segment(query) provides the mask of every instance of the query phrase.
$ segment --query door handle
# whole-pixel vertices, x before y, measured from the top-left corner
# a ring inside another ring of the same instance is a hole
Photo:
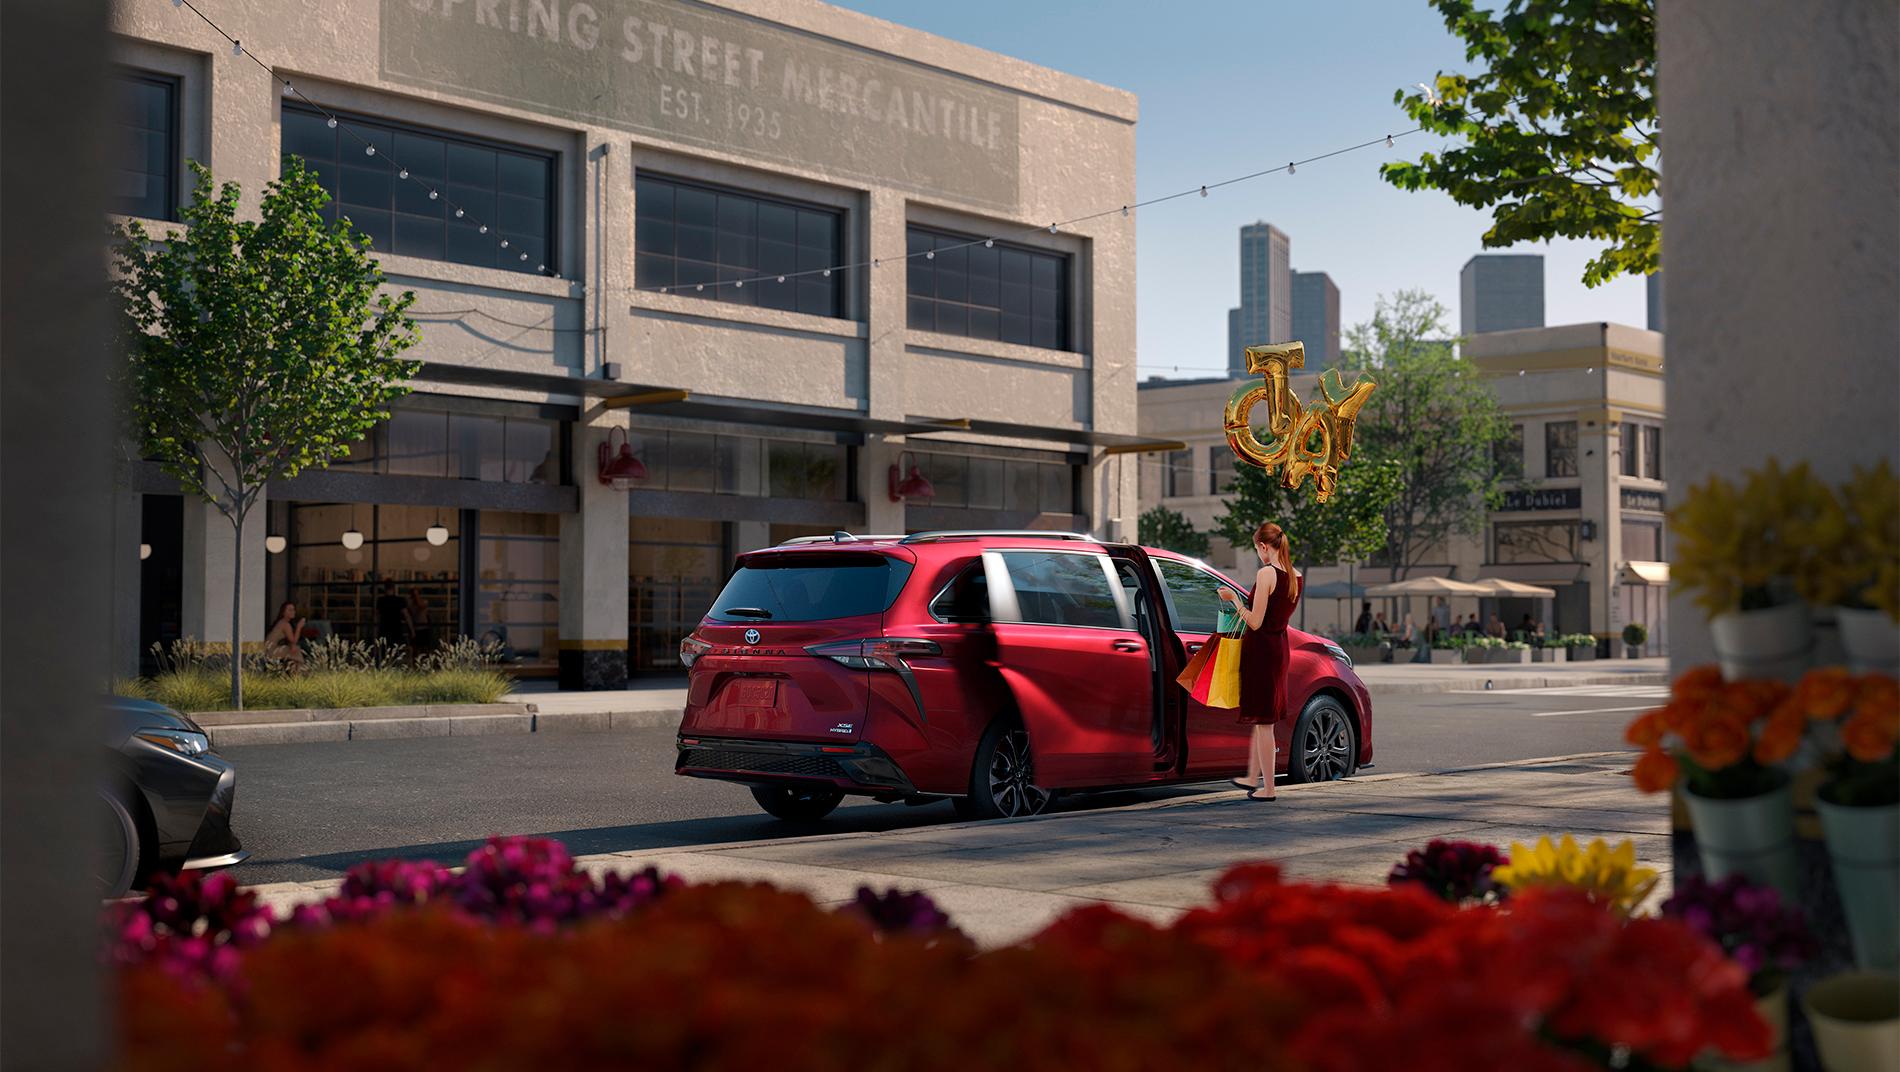
[[[1203,642],[1191,642],[1186,642],[1186,650],[1191,655],[1200,651],[1204,645]]]
[[[1144,650],[1141,642],[1130,640],[1117,640],[1113,642],[1113,649],[1120,652],[1136,653]]]

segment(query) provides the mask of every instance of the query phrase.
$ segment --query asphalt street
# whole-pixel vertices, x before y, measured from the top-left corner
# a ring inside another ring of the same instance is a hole
[[[335,878],[353,862],[384,855],[455,862],[493,833],[556,836],[577,855],[834,832],[884,830],[957,821],[948,802],[914,806],[848,802],[819,824],[792,824],[761,813],[745,788],[673,775],[673,730],[665,727],[633,732],[420,739],[235,747],[223,751],[238,766],[236,828],[253,857],[234,871],[247,884]],[[1374,701],[1375,769],[1382,772],[1433,770],[1548,756],[1622,749],[1621,729],[1634,714],[1659,703],[1664,687],[1606,685],[1533,690],[1410,695]],[[1094,808],[1227,789],[1223,782],[1064,799],[1061,808]]]

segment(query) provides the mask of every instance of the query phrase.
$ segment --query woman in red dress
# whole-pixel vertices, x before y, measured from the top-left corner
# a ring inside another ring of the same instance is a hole
[[[1250,606],[1237,609],[1247,625],[1242,644],[1239,722],[1253,725],[1246,780],[1233,779],[1235,785],[1249,790],[1248,799],[1264,801],[1275,800],[1276,752],[1275,725],[1288,715],[1286,680],[1290,661],[1290,648],[1286,630],[1301,593],[1302,577],[1291,565],[1289,539],[1279,524],[1265,521],[1254,533],[1254,546],[1262,564],[1256,578]],[[1238,604],[1238,597],[1230,590],[1223,589],[1221,598]]]

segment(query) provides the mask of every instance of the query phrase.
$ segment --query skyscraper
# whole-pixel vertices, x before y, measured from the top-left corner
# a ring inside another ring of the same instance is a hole
[[[1240,233],[1240,306],[1229,314],[1229,371],[1236,376],[1245,374],[1244,350],[1246,346],[1287,341],[1292,338],[1290,241],[1285,233],[1264,222],[1242,226]]]
[[[1484,333],[1545,326],[1543,257],[1535,254],[1481,254],[1472,257],[1461,271],[1461,335],[1468,336]]]
[[[1327,273],[1293,271],[1291,275],[1291,339],[1297,339],[1304,344],[1308,369],[1320,369],[1335,362],[1340,351],[1339,291]]]

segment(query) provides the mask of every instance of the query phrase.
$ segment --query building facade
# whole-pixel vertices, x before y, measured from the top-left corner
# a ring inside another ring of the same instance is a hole
[[[1461,334],[1466,337],[1486,333],[1543,327],[1545,323],[1544,267],[1542,255],[1532,254],[1478,254],[1467,261],[1460,274],[1460,302]]]
[[[617,687],[630,674],[677,669],[677,644],[710,604],[739,552],[801,534],[984,526],[1047,527],[1133,535],[1136,470],[1108,452],[1135,445],[1134,225],[1118,213],[1060,230],[1048,224],[1134,201],[1135,98],[1101,85],[808,0],[690,3],[661,0],[344,0],[229,18],[257,65],[183,8],[121,4],[115,27],[123,101],[120,211],[155,221],[176,219],[191,159],[242,185],[249,209],[292,154],[313,166],[334,198],[331,209],[370,236],[392,291],[414,291],[422,367],[412,393],[347,460],[270,487],[239,548],[222,518],[143,462],[128,466],[120,508],[121,543],[144,548],[140,586],[119,596],[121,666],[175,635],[229,641],[230,583],[239,562],[246,582],[240,641],[261,641],[270,609],[290,599],[320,632],[357,638],[387,634],[388,584],[436,638],[463,634],[499,643],[514,669],[580,687]],[[628,448],[639,477],[603,484],[601,463]],[[914,469],[934,494],[893,495]]]
[[[1340,333],[1339,290],[1326,272],[1293,271],[1291,275],[1291,310],[1289,338],[1306,342],[1306,362],[1309,367],[1322,368],[1335,363],[1340,355]]]
[[[1264,221],[1242,226],[1240,233],[1240,305],[1230,313],[1228,369],[1236,375],[1245,374],[1244,347],[1266,341],[1284,341],[1292,338],[1292,300],[1290,258],[1290,240],[1284,232]]]
[[[1489,515],[1482,534],[1434,551],[1408,576],[1442,576],[1464,581],[1497,578],[1548,587],[1555,599],[1450,600],[1454,615],[1496,613],[1513,628],[1529,613],[1550,631],[1615,636],[1631,621],[1648,627],[1650,655],[1666,651],[1668,559],[1661,334],[1622,325],[1595,323],[1477,335],[1465,341],[1463,355],[1483,372],[1512,428],[1494,451],[1505,476],[1505,502]],[[1166,505],[1206,531],[1223,512],[1234,463],[1219,426],[1221,410],[1238,380],[1146,381],[1139,390],[1140,430],[1150,438],[1183,440],[1187,449],[1141,455],[1142,506]],[[1369,586],[1394,579],[1394,570],[1376,560],[1350,566],[1302,562],[1312,585],[1342,580]],[[1351,600],[1320,600],[1303,609],[1306,629],[1345,630],[1358,612]],[[1251,569],[1251,550],[1216,538],[1212,562],[1221,568]],[[1315,394],[1316,366],[1292,381],[1303,398]],[[1403,600],[1381,605],[1396,626],[1406,611]],[[1428,608],[1415,600],[1411,608],[1422,628]]]

